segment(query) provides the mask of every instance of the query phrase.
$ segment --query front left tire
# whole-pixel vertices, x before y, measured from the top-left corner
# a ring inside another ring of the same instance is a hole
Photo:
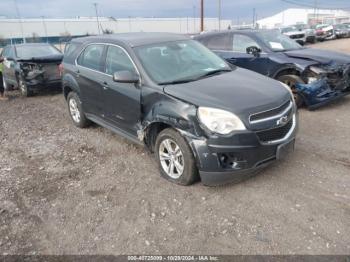
[[[22,96],[25,97],[29,97],[33,95],[33,93],[28,87],[25,81],[22,77],[18,77],[17,79],[18,86]]]
[[[187,142],[180,133],[175,130],[171,128],[167,128],[160,132],[156,140],[155,147],[155,151],[156,157],[158,164],[160,170],[161,176],[170,181],[177,184],[187,186],[193,184],[198,178],[198,172],[194,157],[192,151]]]

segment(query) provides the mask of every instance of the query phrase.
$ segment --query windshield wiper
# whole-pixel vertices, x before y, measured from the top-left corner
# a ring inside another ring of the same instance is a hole
[[[197,80],[207,77],[218,74],[224,72],[231,72],[232,70],[233,69],[229,69],[225,68],[227,69],[219,69],[210,71],[198,77]]]
[[[158,83],[158,85],[168,85],[179,84],[191,82],[198,80],[196,78],[192,78],[190,79],[183,79],[171,81]]]
[[[179,84],[191,82],[196,81],[209,76],[217,74],[224,72],[230,72],[233,70],[229,69],[220,69],[216,70],[210,71],[204,74],[199,76],[199,77],[194,78],[190,78],[182,79],[171,81],[158,83],[158,85],[166,85]]]

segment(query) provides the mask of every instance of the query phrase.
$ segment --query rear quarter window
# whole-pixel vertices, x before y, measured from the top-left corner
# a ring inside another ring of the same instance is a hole
[[[74,64],[76,56],[78,55],[78,52],[81,45],[80,43],[71,43],[73,42],[66,44],[64,51],[64,57],[63,62],[65,63]]]

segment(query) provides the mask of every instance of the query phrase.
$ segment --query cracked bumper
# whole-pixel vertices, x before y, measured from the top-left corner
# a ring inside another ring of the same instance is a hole
[[[283,160],[288,154],[294,150],[295,139],[298,128],[296,117],[296,122],[290,135],[277,143],[269,144],[261,143],[255,132],[243,132],[227,138],[201,139],[186,138],[191,146],[195,156],[201,180],[204,185],[213,186],[221,185],[229,183],[237,183],[256,175],[259,171],[277,160]],[[223,165],[222,160],[226,156],[230,157],[230,165]]]

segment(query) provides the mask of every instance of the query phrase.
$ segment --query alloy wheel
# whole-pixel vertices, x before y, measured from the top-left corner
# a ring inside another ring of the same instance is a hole
[[[183,154],[179,146],[171,139],[164,139],[159,146],[159,159],[162,167],[165,173],[170,177],[174,179],[176,179],[180,178],[184,171],[184,159]]]
[[[77,102],[75,99],[71,98],[69,101],[69,105],[70,113],[72,117],[73,120],[77,123],[81,122],[80,121],[80,113]]]

